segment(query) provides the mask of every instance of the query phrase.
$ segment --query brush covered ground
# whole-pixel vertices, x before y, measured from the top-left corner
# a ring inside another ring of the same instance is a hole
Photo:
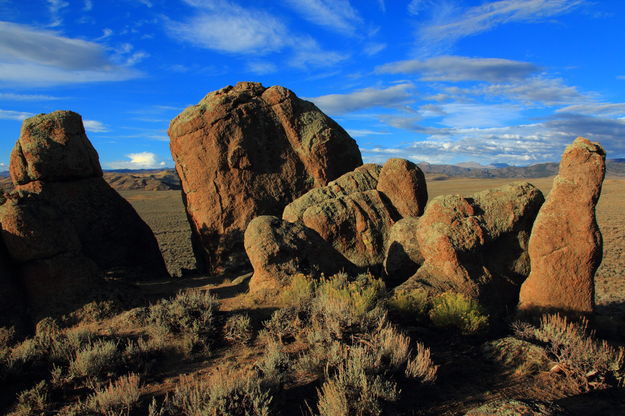
[[[33,337],[18,340],[7,330],[0,332],[0,383],[6,386],[0,393],[0,412],[16,415],[54,414],[67,415],[376,415],[461,415],[473,408],[495,400],[539,400],[554,403],[551,414],[594,415],[625,414],[625,399],[621,388],[625,374],[621,346],[625,332],[625,179],[607,178],[596,213],[604,238],[604,259],[596,277],[596,296],[600,315],[589,325],[599,333],[595,339],[583,323],[572,324],[563,318],[548,317],[532,325],[511,325],[511,321],[487,316],[476,304],[452,294],[430,300],[418,293],[394,297],[375,276],[340,276],[318,284],[298,275],[282,296],[261,298],[246,294],[248,275],[230,279],[193,275],[195,264],[190,243],[190,233],[179,191],[121,191],[153,230],[174,279],[142,282],[136,286],[112,282],[110,296],[59,319],[41,321]],[[448,193],[468,194],[514,181],[510,179],[428,179],[429,198]],[[552,177],[529,180],[546,194],[551,187]],[[594,340],[600,337],[610,339],[610,346]]]

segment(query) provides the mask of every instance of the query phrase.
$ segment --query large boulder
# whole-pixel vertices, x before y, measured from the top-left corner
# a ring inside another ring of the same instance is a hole
[[[170,147],[183,188],[183,198],[192,231],[194,249],[199,266],[212,272],[233,271],[248,265],[243,249],[243,234],[249,222],[258,215],[280,215],[286,205],[314,187],[322,186],[361,165],[362,161],[356,142],[335,122],[320,111],[314,104],[300,99],[288,89],[278,86],[267,88],[258,83],[242,82],[210,93],[197,104],[188,108],[171,121],[169,128]]]
[[[69,111],[57,111],[49,114],[42,114],[25,120],[21,134],[12,153],[10,171],[15,190],[7,196],[9,200],[0,207],[1,236],[10,258],[14,261],[18,274],[19,286],[23,288],[34,316],[48,312],[53,313],[51,306],[55,303],[67,306],[85,300],[84,294],[100,286],[104,271],[128,278],[168,275],[155,236],[130,205],[104,181],[97,154],[85,134],[80,115]]]
[[[354,264],[360,267],[378,269],[382,266],[385,256],[385,247],[391,228],[395,222],[404,216],[417,216],[421,214],[427,201],[427,191],[424,176],[420,169],[413,163],[403,159],[389,159],[383,166],[368,164],[344,175],[324,187],[313,189],[291,203],[284,210],[283,219],[293,222],[298,221],[315,230],[327,241]]]
[[[327,186],[313,189],[303,195],[287,205],[284,209],[282,219],[292,222],[301,221],[304,213],[309,207],[322,203],[328,200],[353,193],[367,191],[376,189],[380,172],[383,168],[376,164],[364,164],[350,172],[346,173],[334,181],[329,182]]]
[[[392,206],[379,191],[371,190],[364,192],[358,192],[328,200],[308,208],[303,214],[302,223],[307,227],[314,230],[325,240],[354,264],[360,267],[373,267],[381,265],[384,259],[384,245],[391,227],[397,218],[394,214],[394,210]]]
[[[323,274],[329,276],[341,271],[355,271],[354,266],[341,255],[327,242],[314,231],[298,223],[293,223],[285,221],[273,216],[258,216],[250,222],[245,233],[245,249],[252,265],[254,272],[250,282],[250,290],[254,291],[270,289],[278,289],[288,285],[292,277],[297,274],[302,274],[316,276]]]
[[[533,222],[544,199],[542,193],[530,183],[518,183],[480,192],[466,198],[456,195],[439,196],[431,201],[415,226],[416,242],[415,247],[420,251],[422,263],[415,274],[399,287],[407,290],[417,287],[423,287],[436,293],[454,291],[480,301],[483,305],[492,310],[510,310],[518,300],[519,287],[529,272],[529,260],[527,254],[527,243]]]
[[[376,189],[387,196],[401,217],[417,217],[422,215],[428,199],[427,187],[424,174],[418,166],[411,162],[405,159],[391,158],[383,166],[379,176],[378,184]]]
[[[559,172],[554,180],[552,189],[534,224],[529,243],[529,254],[531,262],[531,273],[521,288],[519,310],[552,310],[579,313],[591,313],[594,307],[594,274],[602,259],[602,237],[596,221],[595,207],[599,198],[605,173],[605,152],[601,145],[580,137],[567,147],[562,157]]]

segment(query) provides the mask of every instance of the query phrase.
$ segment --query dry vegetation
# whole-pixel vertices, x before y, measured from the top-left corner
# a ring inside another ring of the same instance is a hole
[[[601,331],[601,335],[612,336],[611,345],[600,340],[588,327],[623,324],[622,318],[612,313],[607,322],[575,322],[552,314],[533,324],[502,322],[500,317],[488,316],[478,305],[453,292],[429,299],[423,292],[393,293],[375,276],[341,274],[320,282],[296,275],[281,297],[253,298],[246,294],[247,275],[232,281],[208,277],[191,277],[140,283],[138,291],[151,301],[137,300],[133,306],[103,302],[87,305],[68,319],[45,319],[38,324],[35,335],[19,340],[9,328],[0,330],[0,405],[0,413],[15,415],[148,415],[152,416],[195,415],[457,415],[490,400],[518,398],[556,402],[574,415],[625,414],[621,391],[625,374],[622,350],[617,346],[625,339],[616,331]],[[604,234],[605,258],[597,277],[597,299],[602,306],[622,307],[625,300],[625,235],[625,179],[607,179],[598,211],[599,223]],[[179,191],[122,191],[154,231],[171,272],[179,275],[182,268],[194,269],[188,229]],[[506,179],[456,179],[429,182],[430,196],[458,192],[466,194],[510,182]],[[552,178],[530,180],[547,193]]]

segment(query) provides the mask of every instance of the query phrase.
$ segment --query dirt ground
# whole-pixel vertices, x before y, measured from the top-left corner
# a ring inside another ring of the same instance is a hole
[[[604,183],[601,197],[597,209],[597,216],[604,240],[604,258],[596,276],[596,297],[598,305],[617,307],[625,312],[625,179],[607,178]],[[121,195],[127,199],[152,229],[158,241],[171,274],[179,277],[184,269],[195,270],[195,264],[190,241],[190,231],[181,197],[180,191],[120,191]],[[520,180],[500,179],[487,179],[455,178],[440,180],[428,179],[428,191],[430,199],[442,194],[455,194],[468,195],[486,189],[499,186]],[[545,178],[531,179],[527,180],[536,186],[546,195],[550,191],[553,178]]]

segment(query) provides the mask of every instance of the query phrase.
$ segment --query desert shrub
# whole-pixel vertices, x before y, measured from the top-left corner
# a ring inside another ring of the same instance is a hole
[[[221,373],[214,376],[209,380],[202,380],[190,377],[182,378],[170,401],[160,411],[152,410],[157,414],[193,416],[199,415],[224,416],[267,416],[271,414],[271,407],[272,397],[268,391],[262,388],[258,379],[252,376],[248,377],[229,373]]]
[[[286,382],[290,373],[290,361],[288,355],[282,351],[281,344],[274,342],[269,342],[261,359],[256,362],[254,367],[258,371],[262,385],[271,388],[275,388],[279,387]]]
[[[129,415],[132,409],[136,406],[139,401],[140,395],[140,379],[138,375],[131,373],[118,379],[114,382],[110,382],[106,387],[97,389],[92,395],[88,397],[84,406],[86,411],[107,416]]]
[[[379,375],[368,373],[364,363],[358,359],[360,354],[355,352],[352,357],[339,367],[337,373],[329,377],[318,391],[318,409],[321,416],[354,416],[381,415],[383,411],[382,401],[396,401],[399,393],[396,383],[388,380]]]
[[[192,291],[194,292],[181,292],[174,298],[161,301],[149,307],[146,320],[152,336],[163,345],[174,336],[185,353],[191,353],[198,349],[208,351],[211,338],[215,331],[215,314],[218,303],[214,297],[208,292]]]
[[[534,374],[549,369],[554,364],[546,355],[544,349],[540,346],[525,340],[510,336],[492,341],[485,344],[482,349],[486,357],[500,364],[504,367],[512,370],[515,374],[522,375]]]
[[[121,358],[121,354],[117,347],[116,343],[110,340],[97,340],[79,349],[75,354],[74,358],[69,365],[69,372],[72,377],[101,377],[114,370],[119,366]]]
[[[12,347],[15,341],[15,327],[0,327],[0,352],[5,351]]]
[[[45,412],[48,407],[48,399],[49,389],[45,381],[41,381],[33,387],[18,394],[15,409],[10,415],[13,416],[28,416]]]
[[[240,343],[244,344],[249,342],[251,340],[253,333],[250,316],[246,314],[235,314],[227,319],[224,324],[223,331],[224,339],[229,342],[236,343]]]
[[[468,335],[477,333],[485,329],[488,325],[488,317],[484,312],[478,302],[459,293],[451,292],[446,292],[439,295],[432,300],[432,308],[429,313],[430,319],[435,326],[456,328],[460,330],[462,334]]]
[[[387,305],[390,311],[395,313],[408,320],[416,320],[420,321],[427,316],[427,312],[430,306],[429,297],[427,291],[423,289],[415,289],[413,290],[396,290],[388,300]]]
[[[302,307],[310,303],[311,299],[315,296],[315,292],[318,285],[317,281],[311,277],[303,274],[297,274],[292,277],[290,282],[281,295],[281,300],[289,306]]]
[[[559,370],[572,380],[584,391],[613,384],[622,384],[625,379],[625,352],[623,348],[614,348],[605,341],[598,341],[594,339],[594,333],[588,329],[588,322],[584,317],[576,322],[556,314],[551,314],[541,317],[539,327],[532,327],[528,325],[517,325],[517,334],[522,337],[542,343],[549,359],[556,362]]]

